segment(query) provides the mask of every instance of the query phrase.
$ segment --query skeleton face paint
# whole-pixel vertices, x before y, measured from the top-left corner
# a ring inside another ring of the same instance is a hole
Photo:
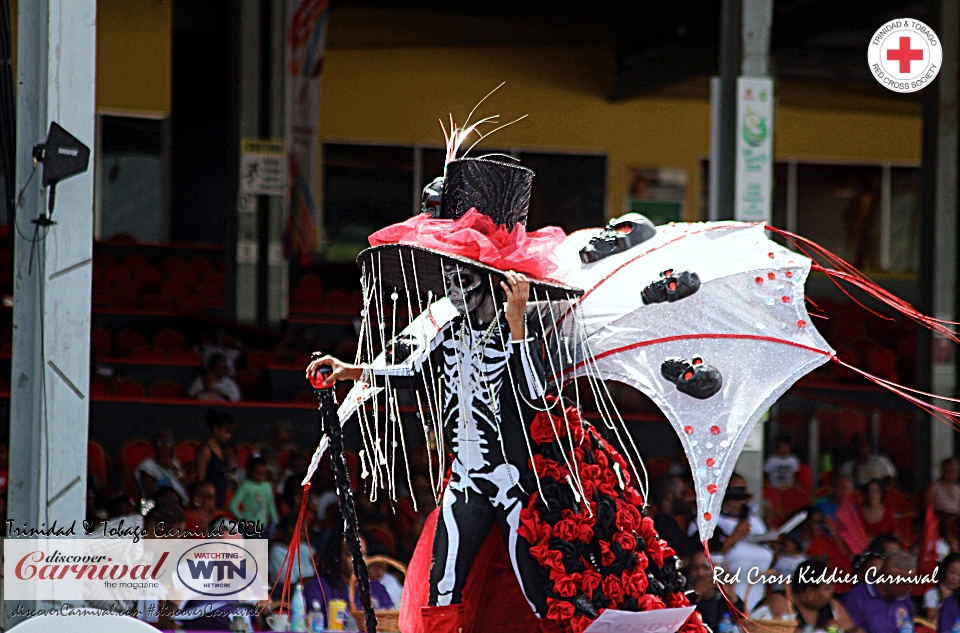
[[[484,297],[483,276],[472,269],[453,264],[443,263],[444,284],[446,295],[461,314],[465,314],[474,310],[482,303]]]
[[[707,399],[719,392],[722,387],[723,382],[721,373],[717,368],[704,362],[702,358],[696,356],[689,360],[675,357],[668,358],[661,364],[661,373],[663,377],[676,385],[678,391],[687,395],[700,399]]]
[[[594,262],[611,255],[625,251],[650,239],[656,234],[656,229],[650,221],[645,216],[635,213],[630,213],[610,221],[602,232],[592,238],[587,246],[583,247],[580,252],[581,261],[585,264]]]

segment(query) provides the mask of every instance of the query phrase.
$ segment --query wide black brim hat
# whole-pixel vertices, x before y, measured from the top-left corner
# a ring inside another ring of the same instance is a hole
[[[443,263],[457,265],[493,276],[493,285],[496,289],[504,271],[467,257],[409,244],[386,244],[365,249],[358,258],[358,263],[367,275],[371,275],[380,292],[388,295],[395,290],[403,290],[426,297],[430,292],[435,297],[441,297],[446,295],[443,277]],[[531,289],[530,301],[556,301],[575,298],[583,294],[583,290],[554,281],[536,279],[527,275]]]
[[[525,225],[528,213],[534,173],[518,165],[485,159],[459,159],[448,163],[439,202],[433,207],[437,219],[457,220],[473,209],[493,220],[500,230],[513,231],[517,224]],[[494,288],[505,271],[475,259],[437,247],[436,240],[428,247],[404,241],[399,243],[381,244],[361,251],[357,261],[366,276],[370,274],[379,291],[389,294],[395,289],[423,295],[445,296],[443,264],[453,264],[494,276]],[[526,274],[531,286],[531,301],[572,299],[582,294],[582,290],[555,281]]]

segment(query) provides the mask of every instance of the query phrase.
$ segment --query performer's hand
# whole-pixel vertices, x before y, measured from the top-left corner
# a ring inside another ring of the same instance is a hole
[[[507,304],[505,315],[511,332],[511,336],[514,341],[525,339],[525,311],[530,289],[528,280],[524,275],[513,271],[506,271],[501,286],[507,295]]]
[[[311,380],[322,366],[327,366],[331,368],[332,372],[325,380],[323,384],[324,388],[331,386],[338,380],[360,380],[362,373],[362,367],[355,365],[345,363],[336,358],[327,355],[311,362],[306,369],[305,376],[307,380]]]

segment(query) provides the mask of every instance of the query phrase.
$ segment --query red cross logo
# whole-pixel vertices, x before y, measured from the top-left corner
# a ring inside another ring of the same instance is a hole
[[[899,38],[899,49],[888,49],[887,56],[888,61],[899,61],[899,73],[906,74],[910,72],[911,61],[922,61],[924,57],[923,49],[910,49],[910,36],[903,36]]]

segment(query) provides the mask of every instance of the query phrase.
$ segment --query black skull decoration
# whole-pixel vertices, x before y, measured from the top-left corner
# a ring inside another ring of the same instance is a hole
[[[701,286],[701,282],[697,273],[689,271],[679,272],[671,269],[662,272],[660,279],[651,283],[641,291],[641,298],[645,305],[655,303],[674,302],[689,296],[697,292]]]
[[[667,380],[675,384],[679,392],[699,399],[707,399],[719,392],[722,387],[723,382],[721,373],[717,368],[704,362],[699,356],[695,356],[689,360],[676,357],[667,358],[661,365],[661,374]]]
[[[439,217],[441,208],[444,177],[437,177],[423,189],[422,196],[422,212],[427,213],[433,218]]]
[[[388,342],[384,351],[384,355],[387,363],[391,365],[396,365],[404,362],[420,348],[416,337],[408,334],[402,334],[395,337]]]
[[[587,245],[580,250],[581,261],[585,264],[592,263],[611,255],[623,252],[652,238],[656,233],[656,229],[650,220],[641,214],[631,213],[612,220],[608,223],[602,232],[592,238]]]

